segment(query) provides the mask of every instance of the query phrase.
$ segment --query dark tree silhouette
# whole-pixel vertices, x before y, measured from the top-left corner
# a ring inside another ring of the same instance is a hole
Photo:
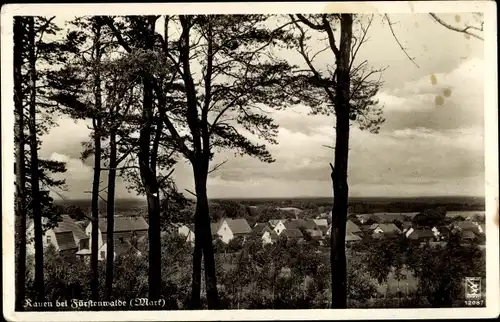
[[[207,286],[208,304],[210,309],[218,307],[215,267],[211,238],[210,219],[206,186],[209,173],[217,169],[218,165],[209,169],[215,150],[228,148],[260,159],[265,162],[274,162],[264,145],[254,143],[237,128],[242,128],[261,138],[273,143],[277,127],[268,116],[253,108],[255,104],[262,103],[272,106],[284,106],[287,101],[286,89],[290,67],[285,62],[266,58],[265,53],[280,38],[284,40],[286,34],[281,30],[270,31],[262,24],[268,17],[259,15],[231,16],[191,16],[165,17],[165,30],[170,22],[181,29],[179,38],[172,40],[156,35],[162,45],[163,52],[174,69],[182,84],[182,90],[179,96],[185,107],[181,109],[171,105],[169,112],[163,115],[162,120],[169,133],[176,148],[192,165],[195,182],[195,192],[197,203],[195,214],[195,248],[193,256],[193,270],[192,307],[197,309],[200,305],[201,259],[203,254],[205,265],[205,278]],[[153,89],[160,106],[165,108],[172,98],[166,95],[172,86],[163,89],[157,77],[148,77],[148,89]],[[125,39],[122,33],[111,18],[108,23],[114,30],[123,47],[130,52],[134,50]],[[192,68],[196,60],[202,65],[202,77],[196,78]],[[183,128],[189,130],[189,135],[184,135],[179,131]]]
[[[366,61],[355,67],[354,63],[355,57],[360,47],[365,41],[367,33],[373,17],[369,19],[368,26],[364,27],[360,22],[362,33],[359,38],[353,38],[353,24],[356,18],[351,14],[326,14],[305,16],[298,14],[290,16],[298,32],[297,49],[306,63],[308,73],[304,75],[301,85],[312,86],[309,96],[304,95],[304,101],[313,107],[313,113],[334,114],[336,119],[335,128],[336,133],[334,159],[334,165],[330,164],[334,198],[333,199],[331,241],[332,308],[345,308],[347,304],[345,239],[348,204],[348,187],[347,180],[350,126],[350,121],[356,121],[362,129],[367,129],[376,134],[383,120],[382,112],[373,98],[381,85],[380,79],[370,80],[371,76],[381,72],[378,70],[366,71]],[[332,52],[335,63],[335,68],[329,69],[325,72],[315,67],[314,60],[317,54],[311,56],[307,47],[308,35],[305,28],[320,32],[327,36],[328,44],[326,48]],[[335,38],[335,31],[338,24],[340,28],[340,39],[338,45]],[[320,97],[324,97],[328,103],[324,104]]]

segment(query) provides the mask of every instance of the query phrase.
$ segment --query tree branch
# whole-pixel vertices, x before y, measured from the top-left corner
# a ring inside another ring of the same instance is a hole
[[[306,18],[301,14],[296,14],[297,18],[303,23],[307,25],[309,27],[315,30],[320,30],[320,31],[324,30],[322,25],[317,25],[313,23]]]
[[[128,45],[122,36],[119,30],[115,27],[114,23],[114,19],[110,17],[106,17],[106,16],[102,18],[104,21],[109,27],[117,39],[120,45],[129,53],[133,52],[132,51],[132,48]]]
[[[479,31],[483,31],[483,26],[481,23],[481,28],[476,27],[472,26],[465,26],[465,28],[460,28],[447,23],[436,15],[435,13],[429,13],[429,14],[435,21],[443,26],[448,29],[454,31],[468,35],[480,40],[484,40],[484,38],[480,36],[473,33],[469,32],[470,29],[478,30]]]
[[[102,168],[100,169],[104,171],[109,170],[117,170],[134,169],[140,169],[140,167],[138,166],[124,166],[122,167],[112,167]]]
[[[216,165],[210,170],[209,169],[208,174],[210,174],[216,171],[222,166],[229,161],[228,160],[227,158],[226,160],[225,160],[220,163]]]
[[[190,189],[186,189],[184,190],[195,197],[197,197],[197,195],[189,190]]]
[[[395,34],[395,33],[393,29],[392,24],[388,15],[389,14],[384,14],[384,16],[388,22],[389,26],[389,27],[394,38],[401,49],[412,63],[418,68],[420,68],[418,64],[416,63],[414,58],[410,57],[405,48],[404,48]]]

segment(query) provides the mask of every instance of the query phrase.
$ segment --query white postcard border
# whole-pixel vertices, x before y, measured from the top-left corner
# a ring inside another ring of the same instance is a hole
[[[381,2],[342,2],[330,3],[326,2],[236,3],[206,3],[134,4],[130,3],[112,4],[10,4],[2,7],[1,17],[2,43],[1,50],[2,86],[2,202],[3,307],[4,316],[7,320],[22,321],[126,321],[134,320],[171,321],[180,320],[193,321],[216,320],[275,320],[279,319],[296,320],[379,319],[469,318],[494,317],[498,316],[500,299],[499,288],[499,252],[498,205],[499,201],[498,178],[498,115],[497,72],[496,3],[492,1],[445,1]],[[14,216],[13,127],[14,120],[12,87],[13,81],[13,52],[12,29],[13,15],[55,15],[64,16],[66,12],[82,15],[124,15],[131,14],[138,15],[165,12],[172,14],[223,13],[291,13],[296,12],[307,13],[330,12],[371,13],[426,13],[430,12],[443,13],[484,12],[485,56],[485,113],[486,221],[487,283],[485,308],[402,309],[356,309],[334,310],[325,309],[295,310],[230,310],[208,311],[125,311],[90,312],[14,312]]]

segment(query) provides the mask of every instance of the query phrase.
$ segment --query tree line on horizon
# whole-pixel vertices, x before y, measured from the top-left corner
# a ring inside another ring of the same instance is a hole
[[[181,195],[173,180],[174,164],[183,159],[191,164],[194,179],[196,206],[192,219],[195,226],[195,243],[193,252],[190,309],[201,308],[200,294],[203,271],[209,309],[217,309],[220,305],[210,225],[211,221],[207,189],[208,175],[223,165],[214,161],[218,150],[229,149],[240,155],[248,155],[269,164],[275,161],[265,144],[277,144],[278,126],[266,110],[281,109],[299,103],[310,107],[312,114],[335,115],[336,134],[334,160],[330,165],[334,199],[330,255],[332,308],[346,308],[347,280],[345,241],[348,200],[347,174],[350,126],[356,123],[361,129],[377,133],[385,119],[375,97],[382,84],[379,76],[382,71],[371,69],[366,61],[357,64],[355,57],[365,41],[373,19],[351,14],[327,14],[309,15],[294,14],[281,16],[262,15],[88,16],[74,18],[65,31],[54,23],[54,17],[14,16],[14,92],[16,160],[16,309],[21,310],[26,291],[26,219],[34,219],[35,263],[34,287],[39,301],[45,297],[42,217],[48,218],[51,225],[57,224],[58,216],[49,193],[64,186],[65,181],[53,178],[66,172],[64,163],[40,158],[38,154],[41,144],[40,137],[55,125],[55,114],[89,122],[92,132],[88,142],[82,144],[82,159],[93,159],[92,206],[88,219],[92,222],[91,267],[91,299],[99,299],[99,270],[97,254],[99,201],[104,199],[108,226],[107,253],[114,254],[113,220],[115,212],[115,187],[117,175],[124,179],[130,189],[147,198],[148,240],[148,298],[154,300],[161,298],[162,257],[160,223],[177,210]],[[106,260],[104,298],[111,298],[114,278],[114,257],[109,255]],[[315,56],[324,51],[330,54],[332,63],[326,68],[315,67]],[[297,52],[305,68],[294,65],[276,53]],[[324,50],[316,48],[310,42],[314,34],[325,36],[327,45]],[[155,30],[160,22],[163,26],[163,34]],[[103,187],[101,182],[106,176],[107,186]]]

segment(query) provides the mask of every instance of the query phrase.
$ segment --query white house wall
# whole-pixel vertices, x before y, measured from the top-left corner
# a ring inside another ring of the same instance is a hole
[[[229,243],[230,240],[234,238],[234,236],[230,228],[225,220],[224,220],[219,229],[217,232],[221,239],[224,243]]]
[[[92,242],[92,233],[91,235],[92,229],[92,223],[89,223],[85,230],[86,235],[89,236],[89,249],[91,248]],[[98,248],[100,249],[103,245],[102,235],[100,229],[98,229]]]
[[[28,255],[34,255],[35,253],[34,232],[33,224],[29,226],[27,230],[26,235],[28,242],[26,246],[26,250]],[[49,229],[44,233],[42,237],[43,246],[44,250],[48,246],[49,242],[48,241],[48,237],[50,237],[50,244],[54,245],[54,246],[57,251],[59,250],[59,246],[54,232],[53,229]]]
[[[107,256],[107,243],[104,243],[99,249],[98,256],[98,260],[101,261],[105,260]],[[114,259],[118,258],[117,257],[116,252],[114,255]]]
[[[262,237],[263,243],[264,244],[268,244],[272,243],[272,240],[269,232],[267,231],[265,232],[264,233]]]
[[[274,229],[274,230],[279,236],[286,228],[282,222],[281,221],[277,223]]]

